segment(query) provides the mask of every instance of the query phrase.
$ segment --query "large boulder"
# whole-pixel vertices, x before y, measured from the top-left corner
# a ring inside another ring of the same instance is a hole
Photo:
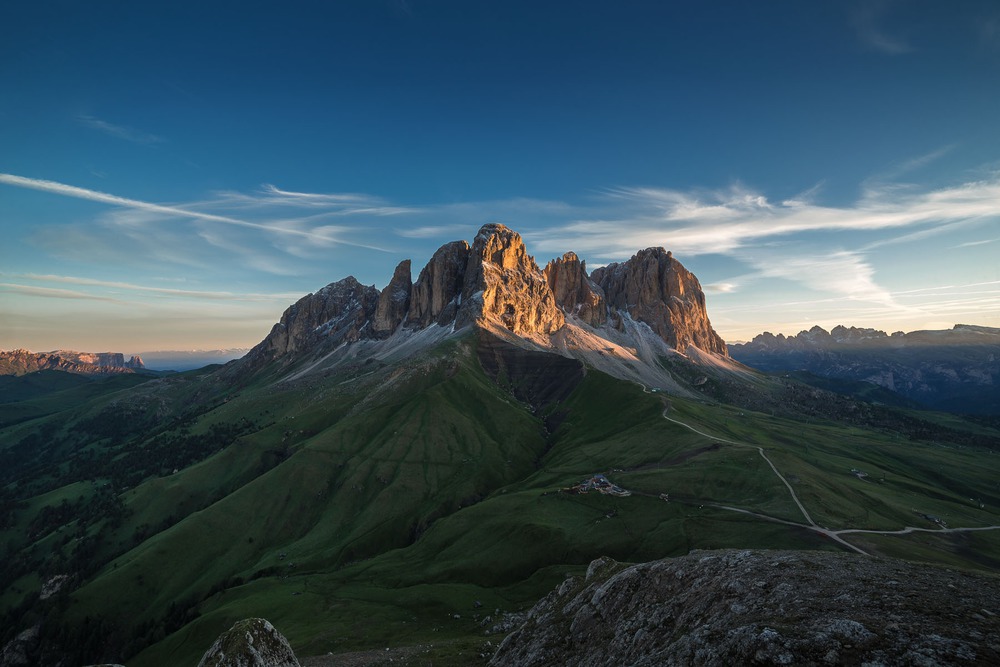
[[[197,667],[301,667],[287,639],[267,620],[260,618],[251,618],[239,621],[221,635],[204,655]]]

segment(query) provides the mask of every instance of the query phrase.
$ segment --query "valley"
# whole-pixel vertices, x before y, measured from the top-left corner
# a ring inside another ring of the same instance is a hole
[[[221,632],[244,618],[266,617],[308,665],[341,655],[390,648],[439,665],[483,664],[529,608],[571,576],[582,576],[595,558],[634,564],[711,549],[822,551],[864,559],[894,557],[993,576],[1000,570],[1000,430],[952,415],[880,406],[755,371],[728,358],[710,328],[698,282],[664,251],[645,250],[625,264],[605,266],[601,285],[567,255],[559,271],[540,271],[513,231],[488,224],[472,243],[445,245],[414,282],[399,268],[393,282],[410,288],[377,291],[346,278],[289,307],[270,335],[240,361],[161,377],[127,375],[0,404],[2,604],[5,647],[19,645],[35,664],[118,661],[133,667],[195,663]],[[565,492],[598,474],[630,495]]]

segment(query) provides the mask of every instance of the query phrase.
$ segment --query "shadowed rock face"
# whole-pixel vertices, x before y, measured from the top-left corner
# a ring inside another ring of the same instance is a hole
[[[457,241],[446,244],[438,249],[419,275],[417,282],[413,284],[407,320],[407,326],[411,328],[423,328],[435,323],[443,325],[454,319],[462,292],[469,255],[469,245],[464,241]]]
[[[567,252],[559,259],[551,260],[545,268],[544,273],[548,284],[555,297],[557,303],[567,314],[571,314],[590,325],[596,327],[604,324],[607,320],[607,307],[602,289],[588,277],[585,264],[572,252]]]
[[[1000,609],[1000,579],[986,575],[957,572],[926,565],[824,552],[746,551],[697,551],[687,556],[627,567],[605,558],[592,562],[585,580],[569,579],[530,610],[526,623],[503,641],[489,665],[494,667],[568,664],[587,666],[618,664],[651,666],[655,665],[822,664],[939,665],[1000,664]]]
[[[682,352],[690,345],[728,357],[725,341],[712,330],[707,313],[704,294],[697,278],[662,248],[649,248],[639,252],[624,263],[613,263],[594,271],[590,278],[603,289],[608,306],[614,311],[626,313],[634,320],[643,322],[674,348]]]
[[[378,303],[379,291],[373,286],[362,286],[352,275],[301,299],[284,312],[279,323],[275,324],[268,336],[246,356],[253,362],[265,362],[287,354],[307,350],[320,343],[334,343],[355,341],[359,339],[373,317]]]
[[[240,621],[222,634],[205,654],[197,667],[301,667],[286,638],[265,619],[252,618]]]
[[[411,261],[407,259],[401,262],[396,268],[389,284],[380,294],[373,320],[373,330],[377,337],[384,337],[390,335],[404,320],[409,310],[412,286],[411,275]]]

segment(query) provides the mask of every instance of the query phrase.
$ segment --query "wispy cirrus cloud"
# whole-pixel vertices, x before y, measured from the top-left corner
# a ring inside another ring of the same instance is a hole
[[[764,195],[740,185],[717,191],[684,191],[654,188],[619,188],[609,191],[606,201],[591,219],[581,218],[531,233],[534,239],[544,250],[555,251],[570,244],[574,249],[612,260],[626,258],[637,248],[658,245],[668,246],[676,252],[691,255],[719,253],[726,254],[758,242],[799,234],[830,232],[866,232],[971,223],[1000,216],[1000,176],[928,191],[895,187],[869,187],[854,205],[826,206],[795,198],[774,204]]]
[[[75,300],[97,301],[120,304],[125,304],[123,300],[101,295],[96,295],[76,290],[43,287],[2,282],[0,286],[1,291],[32,297],[53,298]]]
[[[70,197],[108,204],[123,209],[158,215],[169,221],[188,221],[193,220],[232,226],[266,232],[277,235],[296,236],[326,245],[339,244],[380,251],[384,249],[373,245],[355,242],[330,235],[328,230],[316,230],[308,228],[301,228],[288,220],[276,222],[258,222],[230,216],[201,211],[189,205],[165,205],[133,199],[53,181],[24,177],[0,172],[0,182],[12,186],[37,190]],[[147,217],[142,222],[148,223],[152,220]]]
[[[888,34],[884,26],[886,16],[892,4],[887,0],[864,0],[858,4],[851,16],[851,22],[859,39],[863,45],[870,49],[891,55],[899,55],[911,52],[913,48],[908,41],[901,37]]]
[[[126,126],[115,124],[87,114],[82,114],[77,117],[77,121],[83,125],[100,131],[110,136],[137,144],[146,145],[152,145],[164,142],[163,138],[156,135],[145,132]]]
[[[239,293],[223,291],[190,290],[143,285],[119,281],[113,281],[81,277],[46,274],[22,273],[0,273],[0,276],[16,279],[47,283],[97,287],[171,297],[180,297],[214,301],[218,300],[253,301],[268,301],[296,299],[302,295],[291,293]],[[9,286],[15,286],[10,283],[3,283]]]

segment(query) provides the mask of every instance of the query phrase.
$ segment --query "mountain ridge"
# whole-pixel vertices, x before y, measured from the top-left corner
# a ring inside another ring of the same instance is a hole
[[[442,245],[412,281],[410,259],[399,263],[385,289],[362,285],[350,275],[298,300],[284,312],[269,334],[247,354],[234,373],[247,376],[275,361],[286,367],[299,366],[292,378],[329,369],[345,359],[378,358],[401,354],[403,349],[420,349],[471,327],[489,331],[501,339],[528,350],[544,350],[590,362],[613,375],[655,386],[665,384],[680,390],[658,359],[682,354],[696,360],[707,354],[728,363],[728,350],[708,319],[704,293],[697,279],[663,248],[646,248],[625,262],[608,265],[588,274],[585,263],[570,251],[540,269],[518,233],[497,222],[482,226],[471,244],[459,240]]]
[[[828,332],[817,325],[792,337],[764,332],[747,343],[729,345],[730,355],[738,361],[766,372],[786,372],[803,370],[824,378],[867,382],[894,392],[925,407],[961,413],[1000,414],[1000,329],[976,325],[956,324],[952,329],[886,333],[878,329],[837,326]]]
[[[68,350],[56,350],[49,352],[34,353],[24,348],[7,351],[0,351],[0,375],[22,375],[42,370],[56,370],[85,375],[106,375],[124,373],[132,373],[145,368],[142,358],[133,354],[126,362],[124,354],[112,352],[91,353]]]

